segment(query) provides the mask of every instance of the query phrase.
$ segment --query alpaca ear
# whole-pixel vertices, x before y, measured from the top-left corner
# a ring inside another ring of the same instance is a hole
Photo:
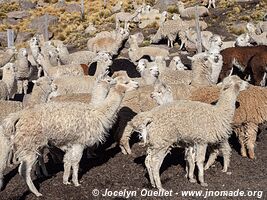
[[[236,92],[240,91],[240,87],[241,88],[239,84],[237,82],[234,86],[234,88]]]
[[[113,79],[111,79],[110,84],[112,86],[116,85],[117,83],[117,81]]]
[[[191,61],[193,61],[193,57],[187,56],[187,58]]]
[[[38,81],[34,80],[32,81],[36,86],[40,86],[41,85]]]
[[[170,92],[171,92],[171,87],[168,85],[166,85],[166,90]]]
[[[114,79],[118,77],[119,76],[123,76],[127,75],[128,76],[126,72],[124,71],[117,71],[113,73],[112,78]]]
[[[208,56],[205,56],[203,57],[204,61],[208,61]]]

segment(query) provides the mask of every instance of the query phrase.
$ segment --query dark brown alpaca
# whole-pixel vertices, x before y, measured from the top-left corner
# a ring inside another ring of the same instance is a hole
[[[251,69],[252,75],[252,80],[255,85],[260,86],[264,86],[266,85],[266,81],[267,65],[267,50],[256,54],[256,55],[252,57],[249,63],[249,68]]]
[[[265,51],[267,51],[267,46],[263,45],[259,45],[261,46],[245,47],[233,47],[225,49],[221,51],[221,55],[223,56],[223,66],[219,77],[220,81],[221,81],[232,73],[233,67],[234,65],[240,69],[243,73],[243,75],[248,75],[249,73],[249,68],[247,68],[250,60],[256,54]]]

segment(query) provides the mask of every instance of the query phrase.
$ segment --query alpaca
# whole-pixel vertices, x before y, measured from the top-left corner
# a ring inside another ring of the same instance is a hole
[[[198,144],[197,160],[196,160],[199,171],[198,176],[201,185],[206,186],[208,185],[204,182],[203,162],[204,162],[207,144],[212,144],[227,140],[232,131],[231,124],[234,115],[236,99],[240,91],[244,90],[248,87],[248,83],[235,76],[231,76],[226,78],[223,82],[220,97],[216,105],[212,105],[200,102],[184,100],[182,101],[178,101],[157,107],[140,115],[139,121],[150,121],[147,124],[147,145],[148,143],[147,155],[145,163],[152,186],[156,187],[160,190],[163,190],[160,179],[159,170],[164,158],[169,151],[171,147],[178,143],[178,145],[191,144]]]
[[[263,51],[265,51],[267,50],[267,46],[263,45],[258,45],[260,46],[246,47],[234,47],[225,49],[221,51],[221,55],[223,56],[223,66],[220,75],[220,80],[222,80],[226,77],[232,74],[234,64],[239,70],[240,68],[241,73],[242,71],[244,75],[248,75],[248,69],[247,67],[250,60],[254,55]]]
[[[263,86],[263,88],[266,84],[266,80],[267,66],[267,51],[261,51],[263,52],[258,53],[254,56],[253,56],[249,62],[248,66],[251,70],[252,78],[251,76],[253,83],[257,86]]]
[[[70,103],[59,103],[53,102],[36,106],[17,113],[7,118],[0,129],[0,142],[3,149],[0,153],[1,162],[0,167],[0,183],[2,183],[3,173],[11,146],[8,136],[13,135],[12,144],[14,151],[14,160],[20,161],[19,173],[25,180],[31,192],[38,196],[42,196],[35,187],[30,176],[31,170],[35,162],[40,151],[47,145],[51,144],[60,148],[66,152],[64,156],[64,165],[63,184],[70,184],[69,179],[71,167],[73,169],[72,176],[72,181],[75,186],[79,186],[78,175],[79,164],[83,151],[86,146],[92,146],[104,142],[108,131],[112,126],[115,120],[117,112],[126,91],[137,87],[136,83],[132,81],[127,82],[121,77],[114,77],[117,82],[115,86],[111,88],[109,93],[104,102],[100,105],[91,107],[90,105],[72,102]],[[13,132],[12,127],[16,127],[15,133]]]

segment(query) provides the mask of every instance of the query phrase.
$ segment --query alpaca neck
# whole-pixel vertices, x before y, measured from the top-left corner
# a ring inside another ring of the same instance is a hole
[[[157,78],[158,77],[156,77],[151,74],[149,69],[146,69],[144,70],[140,73],[142,78],[141,79],[143,80],[146,85],[154,84],[156,82]]]
[[[98,112],[103,113],[101,114],[105,115],[105,118],[110,119],[114,119],[115,114],[116,115],[119,108],[122,100],[124,96],[124,92],[117,88],[118,87],[115,87],[111,88],[109,93],[107,97],[103,103],[101,104],[96,108]]]
[[[3,76],[2,81],[6,84],[9,91],[9,93],[10,93],[15,84],[15,75],[10,73],[11,74],[3,74]]]
[[[69,52],[67,48],[68,47],[62,47],[60,50],[59,57],[63,64],[68,64],[69,58],[70,53]]]
[[[47,58],[43,57],[41,63],[40,63],[42,66],[44,70],[44,72],[45,70],[47,74],[49,70],[49,69],[53,67],[50,62],[49,58]]]
[[[131,43],[130,44],[130,48],[134,50],[137,50],[139,48],[137,42],[135,41]]]
[[[185,12],[183,11],[185,10],[184,5],[179,5],[178,8],[179,13]]]
[[[33,58],[36,60],[37,59],[39,52],[40,54],[40,50],[39,46],[35,45],[32,45],[31,43],[30,47],[32,54]]]
[[[94,77],[98,77],[100,75],[105,73],[108,68],[107,64],[103,61],[97,61],[96,70]]]
[[[139,12],[135,11],[136,12],[132,15],[132,19],[133,19],[138,16]]]
[[[30,98],[30,102],[28,102],[32,105],[34,105],[38,103],[43,103],[47,102],[49,96],[51,92],[48,92],[40,86],[36,87],[34,87]]]
[[[232,119],[234,115],[235,109],[236,108],[235,105],[236,100],[239,93],[239,91],[234,85],[232,86],[226,90],[221,92],[219,99],[216,105],[217,109],[219,109],[221,114],[224,114],[228,116],[228,118]]]
[[[208,86],[212,85],[211,76],[211,69],[207,69],[207,65],[206,67],[203,63],[194,63],[192,67],[192,73],[193,73],[191,85],[196,86]]]
[[[94,106],[98,106],[98,105],[102,104],[102,103],[106,98],[109,91],[109,88],[97,87],[97,85],[93,91],[92,90],[92,95],[90,104]]]

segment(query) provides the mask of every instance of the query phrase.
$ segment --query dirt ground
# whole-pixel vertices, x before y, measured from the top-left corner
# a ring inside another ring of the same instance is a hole
[[[231,162],[229,169],[231,176],[221,172],[222,166],[222,159],[220,158],[216,161],[215,166],[205,172],[205,179],[208,184],[206,188],[201,186],[197,183],[191,183],[184,177],[185,173],[185,164],[182,149],[174,149],[166,157],[161,168],[161,178],[164,189],[173,190],[173,195],[170,197],[141,197],[141,193],[142,189],[157,191],[151,188],[146,170],[144,165],[145,153],[145,149],[135,142],[132,149],[134,153],[133,155],[123,155],[120,151],[118,147],[108,148],[108,144],[97,149],[98,158],[88,159],[84,156],[81,162],[79,175],[81,184],[80,188],[72,185],[65,185],[62,183],[63,169],[63,164],[55,164],[49,159],[46,165],[52,177],[36,179],[35,174],[31,174],[35,184],[44,197],[38,198],[48,200],[53,199],[57,200],[86,199],[127,199],[124,197],[104,197],[100,194],[104,194],[106,189],[113,191],[118,191],[126,189],[128,191],[137,191],[137,195],[128,199],[204,199],[204,197],[181,197],[181,191],[207,191],[263,191],[261,199],[267,199],[267,181],[266,177],[267,171],[267,148],[265,144],[267,143],[267,131],[265,129],[259,136],[256,149],[257,160],[250,160],[246,158],[242,158],[238,152],[239,146],[234,135],[231,140],[232,152]],[[1,200],[30,200],[37,199],[28,189],[26,184],[18,174],[16,168],[6,170],[5,180],[6,184],[0,195]],[[210,197],[207,199],[258,199],[262,194],[256,193],[260,196],[248,197]],[[100,193],[99,197],[94,197],[92,193],[94,189],[98,189]]]

